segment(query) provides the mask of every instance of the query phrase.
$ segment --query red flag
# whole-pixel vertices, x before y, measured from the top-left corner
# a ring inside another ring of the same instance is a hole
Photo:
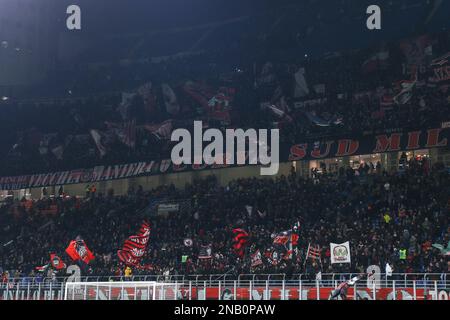
[[[318,259],[319,261],[321,258],[321,251],[319,246],[313,246],[309,245],[306,259],[311,258],[314,260]]]
[[[69,244],[69,245],[66,249],[66,253],[70,256],[72,260],[76,261],[80,260],[88,264],[92,261],[95,257],[92,252],[88,248],[83,240],[75,241],[77,240],[72,240]]]
[[[240,257],[244,257],[245,252],[245,248],[248,243],[249,234],[245,231],[243,229],[237,228],[233,230],[233,234],[235,235],[233,239],[233,248],[236,254]]]
[[[50,260],[51,264],[54,269],[59,270],[66,268],[66,264],[64,263],[60,257],[55,254],[51,253],[53,254],[50,254]]]

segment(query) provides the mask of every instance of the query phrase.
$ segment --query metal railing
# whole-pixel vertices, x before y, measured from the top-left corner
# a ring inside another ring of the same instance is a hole
[[[195,285],[199,283],[203,284],[206,280],[207,285],[221,281],[237,281],[238,285],[249,281],[258,282],[280,283],[282,281],[289,282],[306,281],[316,281],[316,278],[312,279],[305,274],[295,274],[289,275],[281,273],[279,274],[243,274],[235,275],[227,274],[191,275],[143,275],[121,276],[83,276],[76,279],[77,282],[100,282],[111,281],[116,282],[123,281],[140,282],[138,281],[173,282],[185,282],[190,281]],[[387,279],[385,273],[380,273],[380,282],[386,282],[394,280],[399,283],[409,283],[412,281],[419,283],[424,283],[436,281],[439,283],[447,283],[447,278],[450,282],[450,273],[394,273]],[[5,282],[0,285],[11,284],[47,284],[51,283],[56,284],[65,283],[70,278],[66,277],[22,277],[20,278],[10,278]],[[332,284],[350,279],[358,275],[358,273],[322,273],[319,281],[324,284]]]
[[[197,280],[183,280],[152,282],[155,280],[139,281],[117,281],[95,282],[90,281],[78,282],[59,282],[52,281],[35,283],[29,282],[12,282],[0,284],[0,300],[63,300],[67,293],[67,288],[72,288],[71,295],[77,299],[96,300],[102,297],[109,300],[113,299],[152,300],[158,299],[169,300],[279,300],[327,300],[340,283],[338,280],[303,280],[299,279],[285,280],[276,279],[236,280]],[[360,281],[349,287],[347,299],[356,300],[448,300],[450,291],[450,281],[444,280],[422,280],[380,280],[368,282]],[[150,289],[145,293],[146,288],[152,287],[153,294],[156,286],[158,286],[158,292],[162,291],[162,298],[152,297]],[[115,280],[121,279],[118,276]]]

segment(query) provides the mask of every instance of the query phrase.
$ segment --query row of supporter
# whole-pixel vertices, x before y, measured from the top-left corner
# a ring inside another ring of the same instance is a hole
[[[133,274],[224,274],[263,273],[310,274],[340,272],[365,272],[368,266],[390,264],[396,272],[448,273],[449,228],[448,219],[449,199],[448,195],[449,173],[438,166],[428,169],[412,166],[403,172],[389,174],[383,171],[374,171],[363,178],[350,169],[340,174],[321,173],[312,178],[299,177],[294,174],[273,179],[240,179],[223,186],[219,185],[214,177],[200,180],[180,190],[171,185],[146,192],[141,188],[124,196],[98,194],[85,199],[66,198],[42,199],[58,204],[57,215],[43,215],[33,208],[28,212],[17,200],[0,207],[3,230],[1,236],[0,267],[13,273],[17,270],[24,275],[36,275],[36,266],[48,265],[50,254],[56,254],[67,266],[75,260],[64,253],[68,242],[80,236],[96,258],[81,267],[85,275],[121,275],[126,265],[133,269]],[[189,206],[168,206],[158,212],[146,210],[150,202],[160,198],[171,199],[173,203],[191,198]],[[148,240],[143,241],[144,219],[149,221]]]

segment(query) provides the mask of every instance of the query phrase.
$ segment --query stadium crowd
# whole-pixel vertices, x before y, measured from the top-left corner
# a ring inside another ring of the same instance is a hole
[[[143,38],[138,46],[114,40],[114,47],[98,45],[97,49],[114,61],[94,63],[90,60],[59,71],[40,87],[42,93],[26,99],[2,96],[0,126],[0,177],[43,173],[168,158],[171,149],[170,134],[176,128],[191,128],[194,120],[202,120],[206,126],[220,128],[280,128],[281,143],[290,145],[325,137],[358,136],[392,130],[424,130],[450,122],[450,95],[448,74],[436,72],[435,59],[442,58],[436,65],[449,69],[450,35],[448,31],[420,34],[379,44],[370,48],[307,56],[303,43],[316,48],[317,41],[328,42],[323,34],[332,34],[332,21],[319,15],[299,17],[302,7],[295,12],[276,17],[276,22],[269,25],[267,15],[261,15],[258,26],[246,21],[214,27],[210,34],[187,28],[193,38],[186,39],[173,31],[174,45],[204,41],[205,50],[155,59],[145,55],[153,50]],[[432,244],[450,248],[449,211],[450,189],[449,172],[441,165],[413,160],[400,172],[388,173],[379,164],[362,164],[359,169],[341,168],[336,173],[314,170],[308,178],[293,173],[273,179],[245,178],[221,187],[213,176],[178,189],[172,185],[145,191],[142,186],[130,189],[127,195],[98,194],[94,185],[86,186],[86,198],[80,198],[65,194],[62,186],[53,198],[44,189],[42,199],[35,201],[7,198],[0,205],[0,272],[3,281],[19,277],[45,277],[35,268],[48,263],[50,253],[56,253],[69,265],[71,260],[64,252],[68,242],[81,236],[96,258],[82,273],[97,276],[144,274],[233,274],[302,273],[313,279],[317,273],[364,272],[369,265],[392,265],[395,272],[443,273],[449,271],[448,256]],[[117,253],[126,239],[136,231],[145,218],[151,222],[150,242],[142,262],[147,270],[128,269],[118,260]],[[297,248],[289,259],[273,258],[275,236],[299,223]],[[351,264],[331,264],[329,243],[351,243]],[[233,228],[241,228],[250,234],[244,257],[237,256],[233,249]],[[400,10],[415,10],[422,17],[424,2],[406,8],[411,1],[385,1]],[[349,1],[342,0],[338,17],[343,21],[354,15]],[[181,204],[178,212],[158,214],[157,203]],[[307,259],[308,246],[320,247],[320,259]],[[119,60],[120,52],[138,51],[136,59]],[[262,262],[255,267],[252,259],[259,250]],[[311,0],[301,5],[321,7],[322,2]],[[166,45],[170,37],[158,35]]]
[[[444,273],[449,271],[448,256],[433,246],[438,243],[445,247],[450,240],[448,219],[450,194],[449,174],[442,165],[436,164],[431,169],[416,160],[411,160],[406,171],[389,174],[378,165],[365,164],[356,170],[341,168],[338,173],[316,172],[309,178],[297,176],[294,171],[290,175],[271,179],[248,178],[235,180],[226,186],[219,186],[213,175],[180,189],[166,185],[150,191],[130,189],[128,195],[114,196],[113,191],[106,195],[90,192],[85,199],[66,196],[53,198],[45,197],[27,208],[24,201],[9,200],[0,209],[2,232],[0,236],[0,267],[4,280],[18,276],[41,277],[34,267],[46,264],[50,253],[56,253],[69,265],[71,259],[64,255],[64,249],[71,240],[78,236],[83,238],[96,257],[85,274],[99,276],[124,275],[124,265],[118,261],[117,254],[125,239],[138,229],[143,219],[147,218],[151,224],[150,242],[143,260],[150,268],[146,270],[133,269],[134,274],[172,275],[177,274],[206,274],[285,273],[289,275],[301,273],[314,278],[317,273],[348,272],[364,272],[369,265],[379,265],[384,273],[384,264],[389,263],[396,272]],[[276,264],[264,254],[273,248],[273,236],[292,228],[300,220],[298,251],[291,259],[279,259]],[[350,240],[351,250],[351,264],[330,264],[329,242],[340,243]],[[237,256],[232,247],[232,230],[239,227],[251,234],[242,259]],[[177,204],[189,198],[190,205],[180,207],[179,211],[160,216],[149,204],[157,203],[161,198]],[[305,259],[307,246],[319,246],[321,259]],[[251,256],[257,250],[262,253],[262,264],[253,268]],[[211,250],[211,259],[199,259],[200,248],[209,245]],[[48,207],[57,204],[56,215],[44,215],[39,211]],[[186,243],[185,239],[191,239],[192,244]],[[406,257],[400,254],[406,249]]]
[[[170,132],[179,127],[191,129],[193,120],[203,120],[207,126],[219,128],[281,128],[281,143],[299,143],[308,138],[347,134],[358,135],[362,133],[395,129],[414,129],[438,125],[449,120],[450,109],[448,83],[433,81],[432,61],[450,51],[449,32],[441,32],[384,44],[368,49],[311,58],[283,57],[267,44],[263,56],[249,48],[243,51],[245,58],[229,61],[235,54],[210,51],[188,55],[177,56],[161,61],[133,61],[123,65],[112,63],[97,67],[84,67],[67,82],[66,97],[1,102],[3,115],[0,121],[0,148],[4,151],[0,159],[0,175],[7,176],[86,168],[101,164],[113,164],[168,157],[171,147]],[[242,47],[230,49],[242,53]]]

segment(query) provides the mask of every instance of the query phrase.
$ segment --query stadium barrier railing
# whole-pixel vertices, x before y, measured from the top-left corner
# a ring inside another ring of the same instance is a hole
[[[357,274],[335,274],[322,274],[321,279],[309,279],[304,275],[293,275],[289,277],[284,274],[242,274],[236,277],[224,277],[217,279],[224,275],[211,275],[207,276],[199,275],[179,276],[171,275],[167,276],[149,275],[126,277],[83,277],[76,279],[78,284],[91,289],[93,284],[101,282],[104,289],[108,291],[108,286],[125,288],[133,296],[132,290],[138,288],[141,283],[150,282],[173,285],[170,290],[177,291],[172,296],[178,299],[225,299],[229,298],[239,300],[266,299],[270,298],[283,300],[288,299],[302,300],[309,299],[326,299],[330,292],[334,289],[343,281],[351,278]],[[387,279],[379,279],[369,282],[362,280],[356,283],[354,287],[349,288],[349,299],[430,300],[448,300],[450,283],[447,279],[447,273],[437,274],[397,274]],[[63,300],[68,278],[56,277],[54,278],[45,278],[40,281],[29,278],[10,279],[0,284],[0,300]]]

